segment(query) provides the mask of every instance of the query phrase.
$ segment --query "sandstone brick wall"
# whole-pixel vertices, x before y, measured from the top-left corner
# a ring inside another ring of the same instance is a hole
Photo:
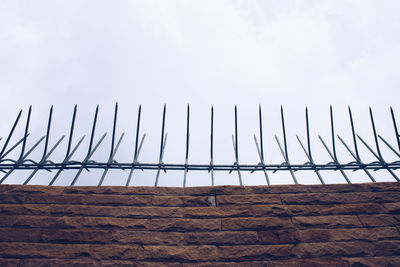
[[[69,266],[73,265],[152,266],[353,266],[400,266],[400,182],[350,185],[296,185],[247,187],[229,186],[182,188],[124,187],[62,187],[7,185],[0,185],[0,266]]]

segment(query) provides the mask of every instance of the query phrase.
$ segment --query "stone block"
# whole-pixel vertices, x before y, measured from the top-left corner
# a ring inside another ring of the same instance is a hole
[[[282,258],[286,258],[287,259],[293,257],[292,251],[293,245],[245,245],[247,246],[239,245],[235,246],[218,246],[218,254],[221,259],[235,261],[243,261],[266,260],[270,260]]]
[[[203,261],[218,260],[219,257],[215,246],[144,246],[144,259],[148,260],[152,260],[161,262],[170,261]]]
[[[219,245],[224,244],[257,244],[258,240],[257,232],[253,231],[221,231],[223,232],[217,231],[219,232],[189,232],[185,233],[184,238],[186,243],[191,244],[215,244]]]
[[[347,215],[337,215],[333,216],[315,216],[303,217],[299,216],[293,217],[293,221],[296,226],[300,229],[315,228],[339,228],[358,227],[362,226],[357,216]]]
[[[358,215],[359,220],[361,221],[364,226],[368,227],[387,226],[394,226],[399,223],[397,221],[393,216],[392,216],[388,214],[380,214],[378,215]]]
[[[355,242],[332,242],[310,243],[301,243],[297,244],[293,251],[296,256],[301,258],[324,257],[331,257],[354,256],[372,256],[372,250],[373,246],[372,243],[366,242],[357,241]]]
[[[258,236],[259,240],[261,243],[270,244],[295,244],[299,242],[298,232],[294,229],[285,229],[283,230],[278,230],[260,231],[258,232]]]
[[[220,219],[176,219],[172,218],[170,219],[153,219],[146,224],[147,228],[153,231],[184,231],[182,232],[189,231],[215,231],[220,230],[221,226]]]
[[[255,195],[219,195],[216,197],[217,201],[217,206],[230,205],[246,205],[267,204],[281,204],[281,200],[279,196],[280,195],[278,195],[253,194]]]
[[[276,229],[291,228],[292,224],[290,218],[282,217],[283,218],[275,217],[253,217],[249,218],[222,218],[222,231],[231,230],[263,230]]]
[[[184,243],[184,234],[179,232],[169,232],[139,231],[119,230],[115,230],[111,232],[111,237],[110,239],[114,242],[119,243],[147,245],[179,245]]]
[[[391,239],[395,238],[400,239],[400,234],[395,227],[384,227],[380,228],[362,228],[340,229],[315,229],[299,230],[300,241],[310,243],[317,242],[340,241],[374,241],[387,239]]]

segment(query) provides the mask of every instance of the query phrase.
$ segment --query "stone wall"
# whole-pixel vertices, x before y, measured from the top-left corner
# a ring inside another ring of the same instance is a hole
[[[164,266],[331,266],[400,266],[400,182],[350,185],[314,185],[254,186],[246,187],[230,186],[178,188],[132,187],[62,187],[7,185],[0,185],[0,266],[72,266],[114,265]]]

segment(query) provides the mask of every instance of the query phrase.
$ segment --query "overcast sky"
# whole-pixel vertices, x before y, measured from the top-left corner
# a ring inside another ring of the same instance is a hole
[[[356,120],[356,130],[372,144],[373,140],[368,110],[372,106],[380,133],[395,144],[389,109],[391,105],[399,115],[400,53],[400,1],[147,1],[4,1],[0,1],[0,68],[1,116],[0,135],[4,140],[19,110],[24,109],[24,118],[29,105],[33,106],[30,145],[45,133],[48,109],[54,104],[54,122],[50,144],[53,145],[62,134],[67,134],[73,107],[78,104],[77,128],[74,143],[84,134],[89,134],[95,106],[101,104],[97,140],[105,130],[110,134],[94,159],[106,161],[109,145],[114,103],[119,102],[118,134],[126,133],[116,159],[123,162],[131,162],[138,105],[142,104],[142,132],[147,134],[140,158],[140,162],[158,162],[162,104],[167,104],[167,125],[168,137],[164,163],[183,163],[185,151],[185,129],[186,105],[191,104],[191,141],[189,162],[209,163],[209,121],[211,104],[215,109],[215,160],[219,163],[233,164],[234,158],[231,137],[234,130],[233,110],[236,103],[239,114],[239,145],[241,162],[257,164],[259,160],[252,135],[258,133],[257,110],[259,103],[263,108],[266,161],[280,164],[283,160],[273,136],[277,134],[281,139],[280,104],[284,106],[287,119],[289,152],[292,156],[292,163],[303,163],[307,160],[295,138],[297,132],[305,142],[304,107],[309,106],[315,157],[322,163],[331,160],[317,138],[317,132],[329,141],[329,104],[334,106],[337,130],[351,145],[347,106],[351,104]],[[154,183],[155,173],[138,171],[132,184],[150,185]],[[170,173],[160,177],[160,185],[181,185],[183,174]],[[188,185],[206,185],[210,183],[209,175],[189,173]],[[126,173],[110,173],[104,184],[124,184]],[[244,184],[266,184],[263,175],[244,175]],[[80,184],[97,184],[100,173],[83,174]],[[217,184],[237,184],[237,174],[220,175]],[[318,183],[314,173],[299,174],[299,183]],[[47,183],[54,172],[35,175],[31,183]],[[88,147],[88,136],[74,157],[81,160]],[[288,174],[271,179],[274,184],[293,182]],[[65,140],[54,154],[54,159],[62,160],[66,147]],[[349,173],[355,182],[368,181],[363,172]],[[341,161],[352,161],[351,155],[338,145]],[[342,176],[325,174],[329,182],[345,182]],[[57,184],[69,184],[73,174],[63,175]],[[8,182],[21,182],[26,175],[15,175]],[[385,172],[376,179],[392,181],[393,177]],[[362,150],[365,161],[375,160],[367,150]],[[394,156],[385,150],[388,160],[395,160]],[[24,124],[19,129],[20,138]]]

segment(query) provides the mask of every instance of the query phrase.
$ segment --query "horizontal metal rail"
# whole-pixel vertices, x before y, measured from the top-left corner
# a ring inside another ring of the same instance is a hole
[[[308,161],[302,164],[294,164],[290,162],[286,132],[284,110],[281,106],[282,142],[276,134],[275,139],[283,158],[283,162],[279,164],[266,163],[264,152],[262,113],[261,106],[259,106],[258,118],[259,122],[258,137],[254,135],[255,144],[260,161],[255,164],[239,164],[239,158],[240,154],[238,140],[239,125],[238,118],[238,110],[236,105],[234,111],[234,131],[232,139],[235,162],[231,164],[214,164],[214,108],[211,106],[210,133],[210,164],[189,164],[190,128],[190,107],[187,105],[186,128],[186,145],[184,163],[168,164],[163,162],[167,138],[165,121],[166,115],[166,106],[163,107],[159,157],[158,163],[144,163],[139,161],[139,156],[143,146],[146,134],[140,134],[141,114],[141,105],[138,110],[135,143],[133,153],[133,160],[128,162],[119,162],[115,160],[115,155],[118,150],[125,134],[123,132],[117,140],[117,131],[118,103],[115,106],[111,140],[108,160],[104,162],[98,162],[90,159],[104,140],[107,133],[105,133],[96,141],[96,129],[98,118],[99,106],[96,107],[87,153],[83,160],[70,160],[81,144],[86,136],[81,137],[77,142],[74,138],[74,134],[77,111],[77,106],[74,107],[65,155],[64,159],[60,162],[53,162],[50,158],[66,136],[61,136],[53,146],[49,149],[49,143],[53,111],[53,107],[50,108],[45,135],[35,142],[32,147],[27,148],[27,140],[30,135],[29,130],[32,108],[28,110],[23,136],[14,144],[8,148],[22,115],[22,109],[18,114],[6,139],[0,138],[3,143],[0,152],[0,171],[4,173],[0,180],[0,184],[5,182],[14,170],[33,170],[23,184],[28,184],[39,170],[55,171],[56,173],[48,185],[53,185],[61,173],[66,170],[78,170],[71,184],[74,185],[83,171],[93,169],[102,169],[103,173],[99,179],[98,186],[102,185],[105,177],[110,169],[130,170],[125,185],[130,186],[135,170],[157,170],[154,186],[158,186],[160,172],[178,170],[183,172],[183,188],[187,182],[187,172],[192,171],[203,171],[210,172],[211,178],[211,185],[214,185],[214,171],[237,172],[240,186],[244,184],[241,172],[262,172],[268,185],[271,185],[269,172],[288,171],[296,185],[299,181],[295,174],[299,171],[314,171],[321,183],[325,183],[320,171],[339,171],[346,182],[351,183],[345,171],[363,171],[372,182],[376,181],[370,171],[385,170],[396,180],[400,181],[394,171],[400,168],[400,160],[388,162],[382,157],[380,140],[396,157],[400,158],[400,138],[394,112],[390,107],[390,113],[396,145],[393,145],[377,133],[373,113],[370,107],[369,112],[375,149],[356,133],[351,108],[348,108],[349,117],[352,135],[352,146],[346,143],[343,138],[335,133],[333,108],[330,106],[331,146],[319,135],[319,140],[333,161],[323,164],[317,164],[312,153],[310,138],[310,127],[308,109],[305,109],[306,144],[296,135],[298,142]],[[336,142],[337,138],[355,160],[347,163],[340,163],[337,156]],[[365,163],[360,157],[358,141],[362,143],[369,152],[375,157],[376,161]],[[44,148],[41,158],[37,159],[28,158],[31,153],[37,149],[44,139]],[[21,149],[17,158],[6,157],[19,147]]]

